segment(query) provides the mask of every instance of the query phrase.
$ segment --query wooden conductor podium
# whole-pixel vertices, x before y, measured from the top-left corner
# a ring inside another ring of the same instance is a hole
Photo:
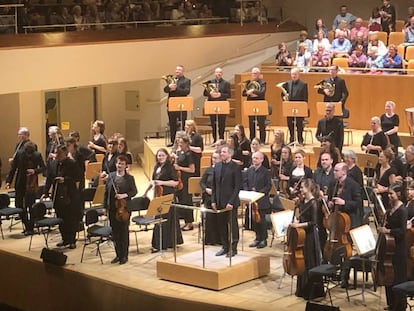
[[[265,100],[251,100],[247,101],[247,100],[243,102],[243,111],[244,115],[249,116],[253,116],[254,118],[255,125],[255,129],[257,128],[258,124],[257,116],[267,116],[269,113],[269,109],[268,102]]]
[[[322,115],[322,116],[326,115],[326,110],[325,112],[326,107],[326,103],[327,105],[329,103],[334,105],[334,116],[342,117],[343,116],[342,103],[338,102],[318,102],[316,103],[317,111],[318,115]]]
[[[171,112],[180,112],[181,129],[184,130],[184,125],[182,121],[183,119],[183,112],[192,111],[193,109],[193,98],[189,96],[185,97],[170,97],[168,100],[168,111]]]
[[[215,121],[215,126],[217,135],[219,135],[219,123],[218,116],[221,115],[229,115],[230,111],[230,106],[229,101],[206,101],[204,104],[204,114],[207,115],[214,115],[216,116]]]
[[[286,117],[293,117],[294,119],[294,128],[293,126],[294,139],[293,143],[288,144],[293,145],[294,149],[295,149],[298,144],[297,137],[297,121],[296,117],[308,117],[308,106],[307,102],[303,101],[283,101],[282,105],[283,112],[283,116]]]

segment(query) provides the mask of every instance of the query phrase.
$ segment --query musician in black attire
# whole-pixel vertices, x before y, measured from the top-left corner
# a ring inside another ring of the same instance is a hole
[[[116,158],[116,171],[105,174],[103,176],[106,182],[105,187],[104,205],[109,210],[109,218],[112,229],[112,235],[115,246],[116,257],[110,262],[113,263],[125,264],[128,260],[129,236],[129,225],[130,219],[122,220],[116,217],[117,212],[116,201],[119,200],[126,200],[125,208],[128,209],[128,202],[137,194],[137,190],[134,177],[126,172],[127,162],[128,161],[126,157],[121,155]]]
[[[108,173],[116,171],[116,165],[118,153],[118,141],[115,139],[111,138],[108,140],[107,147],[107,151],[103,159],[102,164],[102,172],[104,172]]]
[[[246,89],[248,86],[242,91],[242,96],[247,96],[247,101],[265,100],[266,86],[266,82],[259,77],[261,73],[259,68],[254,67],[251,72],[251,77],[250,84],[255,81],[260,86],[256,89],[254,88]],[[255,122],[257,117],[257,126],[259,127],[260,137],[261,143],[265,143],[266,139],[265,122],[266,118],[265,114],[260,116],[249,116],[249,121],[250,141],[256,136],[256,126]]]
[[[164,87],[164,92],[168,94],[168,98],[173,97],[181,97],[188,96],[190,92],[191,84],[191,80],[184,76],[184,66],[180,65],[176,65],[175,76],[176,82],[171,83]],[[177,129],[178,120],[180,120],[183,127],[185,121],[187,118],[187,111],[179,112],[181,111],[168,111],[169,125],[170,129],[170,133],[171,143],[167,145],[169,147],[173,146]]]
[[[83,158],[89,161],[90,162],[97,162],[96,157],[96,155],[94,151],[88,148],[88,147],[81,144],[80,143],[80,135],[78,131],[73,131],[69,133],[69,137],[73,137],[75,139],[78,151],[82,154]]]
[[[68,157],[68,150],[65,144],[58,146],[56,152],[56,159],[51,162],[47,174],[44,192],[44,196],[49,196],[49,191],[53,184],[52,198],[57,217],[61,218],[63,221],[59,227],[63,241],[57,244],[58,247],[65,246],[69,246],[70,249],[76,248],[76,233],[79,227],[79,217],[82,207],[81,197],[79,189],[80,181],[82,177],[79,167],[76,162]]]
[[[222,146],[220,153],[222,162],[215,164],[213,177],[211,205],[213,210],[221,210],[229,207],[231,211],[218,214],[218,229],[223,248],[215,256],[219,256],[225,255],[230,256],[229,250],[231,246],[231,255],[233,256],[237,254],[237,246],[239,238],[239,229],[237,219],[237,211],[239,204],[239,193],[241,186],[241,171],[239,166],[232,161],[233,150],[226,146]],[[232,223],[232,246],[229,242],[229,237],[228,224],[230,220]]]
[[[407,277],[407,251],[405,238],[407,227],[407,210],[403,203],[400,200],[402,188],[400,184],[394,184],[390,186],[388,194],[389,198],[389,208],[386,214],[386,224],[382,227],[377,228],[379,233],[390,234],[395,240],[395,244],[394,253],[392,257],[392,264],[394,272],[394,279],[392,285],[385,285],[388,310],[392,310],[401,311],[406,310],[406,300],[404,296],[397,292],[393,292],[392,287],[398,284],[405,282]]]
[[[38,188],[38,174],[42,174],[45,170],[45,165],[41,154],[36,151],[36,146],[28,140],[24,145],[22,152],[18,152],[15,156],[9,173],[6,179],[6,189],[9,189],[15,175],[16,173],[15,192],[16,193],[15,200],[15,206],[18,208],[22,208],[23,212],[20,216],[25,227],[24,233],[28,235],[33,233],[33,221],[30,220],[28,216],[31,208],[35,201]]]
[[[12,163],[12,162],[18,153],[19,153],[23,152],[24,148],[24,145],[29,142],[31,142],[30,139],[30,133],[29,129],[25,127],[20,127],[17,134],[18,138],[18,142],[15,147],[15,151],[13,156],[7,160],[11,165]],[[35,144],[34,144],[36,152],[37,150],[37,145]]]
[[[322,88],[318,89],[318,93],[324,95],[323,102],[340,102],[342,105],[343,118],[349,118],[349,110],[345,108],[345,104],[349,94],[346,85],[345,80],[337,76],[338,72],[338,66],[334,65],[329,68],[330,77],[326,78],[324,82],[330,83],[334,88],[333,92],[326,88]]]
[[[347,176],[351,178],[359,184],[362,190],[363,184],[363,174],[361,170],[356,164],[357,157],[355,152],[352,150],[347,150],[345,151],[344,152],[344,161],[348,167],[348,172]]]
[[[185,125],[185,131],[188,136],[190,139],[190,150],[191,150],[195,166],[195,171],[193,176],[199,177],[200,175],[201,161],[202,153],[204,149],[204,145],[202,136],[198,133],[195,121],[193,120],[186,120]]]
[[[208,83],[214,85],[215,89],[211,90],[205,88],[203,95],[208,97],[207,100],[210,101],[225,101],[231,96],[231,92],[230,83],[222,78],[223,74],[222,68],[215,68],[215,78],[208,81]],[[224,139],[224,135],[226,118],[226,114],[220,114],[216,115],[210,115],[210,120],[211,124],[214,143],[219,139]],[[217,129],[216,124],[218,119],[218,138],[217,135]]]
[[[334,116],[334,105],[331,103],[327,103],[325,108],[326,116],[318,121],[317,129],[316,134],[316,140],[321,141],[329,136],[331,138],[335,145],[341,151],[342,151],[344,136],[344,131],[343,122],[342,118]]]
[[[291,80],[283,84],[283,88],[288,92],[288,98],[283,98],[284,100],[293,101],[299,101],[308,102],[308,88],[307,83],[299,79],[300,68],[293,68],[291,71]],[[304,141],[303,136],[303,127],[304,117],[296,117],[297,136],[299,144],[303,145]],[[287,117],[287,122],[289,130],[290,136],[290,143],[294,142],[294,125],[295,117]]]
[[[305,152],[301,149],[297,149],[294,153],[294,165],[291,170],[289,174],[288,186],[289,194],[291,198],[295,198],[297,196],[300,184],[298,183],[304,178],[312,178],[313,174],[311,168],[310,168],[304,164]]]
[[[237,137],[238,146],[237,148],[233,148],[234,151],[233,160],[239,160],[238,164],[241,165],[242,169],[247,168],[249,167],[250,163],[251,153],[250,140],[246,137],[245,132],[244,126],[241,124],[237,124],[235,127],[235,133]],[[238,157],[235,156],[237,155]]]
[[[256,236],[254,242],[249,245],[249,247],[263,248],[267,246],[267,231],[266,214],[269,214],[271,207],[269,197],[269,193],[272,187],[270,171],[262,165],[265,156],[262,152],[258,151],[253,153],[252,158],[252,164],[247,171],[247,177],[244,184],[244,190],[253,191],[264,193],[264,196],[256,202],[258,206],[258,212],[260,216],[260,222],[255,221],[257,220],[253,216],[251,220]]]
[[[414,145],[408,145],[405,152],[406,165],[404,169],[404,173],[403,176],[405,180],[403,180],[407,183],[414,181]]]

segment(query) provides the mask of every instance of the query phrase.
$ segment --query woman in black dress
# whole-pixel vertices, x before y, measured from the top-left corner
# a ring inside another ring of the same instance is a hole
[[[125,138],[123,137],[119,137],[118,140],[118,154],[120,155],[124,155],[127,159],[128,160],[127,163],[129,168],[132,163],[133,159],[132,158],[132,154],[129,152],[127,142]]]
[[[284,132],[280,130],[275,130],[274,133],[274,140],[270,147],[271,161],[271,166],[272,178],[274,179],[278,179],[280,164],[281,155],[282,149],[285,145],[284,136]]]
[[[288,183],[288,189],[290,197],[293,198],[297,197],[299,192],[300,181],[305,178],[312,178],[313,176],[312,170],[304,164],[305,152],[301,149],[297,149],[294,154],[294,166],[291,171],[289,175],[290,175]]]
[[[107,145],[106,138],[104,135],[105,128],[105,124],[104,122],[100,120],[96,120],[92,125],[92,140],[88,142],[88,147],[92,150],[97,154],[105,154]]]
[[[380,117],[381,123],[382,128],[384,132],[384,134],[388,136],[390,144],[392,145],[393,150],[397,155],[398,151],[398,148],[401,144],[398,136],[399,122],[400,122],[398,114],[394,113],[395,107],[395,103],[392,101],[386,101],[385,106],[385,113]]]
[[[247,168],[249,167],[250,163],[251,154],[250,149],[250,140],[246,137],[245,132],[244,126],[241,124],[237,124],[235,127],[235,132],[238,138],[239,148],[241,150],[241,154],[243,159],[242,169]]]
[[[317,198],[319,191],[319,189],[313,180],[308,178],[301,180],[300,191],[302,198],[299,202],[299,219],[291,223],[290,226],[294,228],[303,228],[306,233],[303,252],[305,263],[305,269],[303,274],[297,276],[297,289],[295,295],[306,299],[324,296],[323,284],[317,280],[309,280],[308,272],[310,269],[320,265],[322,261],[322,255],[319,241],[318,226],[318,222],[321,218],[321,212]],[[312,294],[314,294],[310,298],[312,286],[313,287]]]
[[[407,254],[405,237],[407,228],[407,210],[403,203],[400,200],[402,188],[400,184],[394,184],[389,187],[388,192],[389,201],[388,210],[386,213],[386,222],[384,226],[378,228],[378,233],[389,234],[395,239],[395,246],[394,253],[392,257],[392,264],[394,272],[394,279],[392,285],[385,285],[386,290],[387,309],[401,311],[406,310],[406,300],[404,296],[396,292],[393,292],[392,287],[405,281],[407,277]]]
[[[118,141],[115,139],[111,138],[108,142],[107,147],[108,150],[105,155],[102,161],[102,172],[104,172],[108,173],[116,171],[116,160],[118,155]]]
[[[152,176],[152,180],[144,195],[145,197],[151,188],[154,188],[154,197],[161,195],[175,194],[175,188],[178,184],[177,177],[177,173],[172,164],[170,156],[168,152],[165,148],[161,148],[156,153],[156,162]],[[162,223],[162,249],[172,248],[174,245],[174,235],[176,234],[177,238],[177,244],[182,244],[183,240],[181,231],[179,227],[179,221],[177,217],[175,225],[174,223],[174,207],[171,207],[168,214],[161,216],[168,221]],[[157,252],[161,249],[160,242],[160,225],[158,224],[154,227],[152,239],[152,252]],[[173,233],[175,228],[176,233]]]
[[[379,166],[376,168],[374,178],[374,184],[377,186],[373,189],[376,194],[380,194],[383,202],[384,206],[388,206],[388,187],[396,182],[396,173],[395,168],[390,165],[391,161],[392,161],[394,156],[392,150],[386,149],[380,153],[379,158]]]
[[[386,148],[388,144],[388,140],[381,127],[381,122],[379,117],[375,116],[371,118],[370,127],[371,125],[371,130],[366,133],[363,138],[361,145],[361,149],[367,153],[374,154],[378,156],[380,152]]]
[[[195,171],[194,176],[200,176],[200,170],[202,153],[204,148],[203,140],[202,136],[198,133],[195,121],[193,120],[186,120],[185,123],[185,129],[186,135],[188,135],[189,136],[191,141],[190,145],[190,149],[192,153],[194,161],[195,167]]]
[[[214,167],[216,163],[220,162],[220,155],[218,151],[216,151],[212,154],[211,161],[212,165],[206,169],[200,181],[200,185],[203,191],[202,195],[205,208],[211,209],[211,199],[213,179]],[[217,228],[218,228],[217,215],[213,213],[206,213],[205,224],[205,244],[210,245],[217,245],[221,244],[220,239]]]

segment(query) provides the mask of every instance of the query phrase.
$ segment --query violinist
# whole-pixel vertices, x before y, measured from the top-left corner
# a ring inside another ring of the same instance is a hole
[[[279,184],[278,190],[279,190],[281,194],[286,195],[288,190],[287,188],[288,182],[290,178],[290,174],[292,170],[293,164],[292,156],[292,152],[289,146],[283,146],[281,152],[281,163],[280,165],[278,174]]]
[[[289,179],[288,184],[290,197],[293,198],[298,196],[299,191],[299,185],[300,187],[299,181],[304,178],[312,178],[313,176],[312,170],[304,164],[305,152],[301,149],[299,149],[294,152],[294,166],[291,171],[289,175]]]
[[[50,164],[56,157],[57,147],[60,145],[64,144],[64,139],[60,129],[58,126],[50,126],[48,129],[48,140],[46,148],[46,159],[45,157],[46,165],[46,171],[49,170]]]
[[[347,176],[351,178],[359,184],[362,190],[363,184],[363,174],[360,168],[356,165],[357,159],[356,153],[352,150],[345,150],[343,154],[344,154],[344,161],[348,167],[348,172]]]
[[[392,291],[392,287],[405,281],[406,281],[407,274],[406,263],[407,265],[406,243],[405,239],[407,218],[407,210],[404,205],[400,200],[402,188],[400,184],[394,184],[389,187],[388,193],[389,201],[389,208],[386,214],[386,225],[378,228],[378,233],[389,234],[395,239],[395,250],[392,259],[392,263],[394,274],[394,278],[391,285],[386,285],[387,310],[394,310],[401,311],[406,310],[406,301],[405,297]]]
[[[53,184],[52,199],[57,216],[63,220],[59,227],[60,232],[63,240],[56,245],[59,247],[68,247],[72,249],[76,248],[76,233],[79,228],[79,218],[82,208],[82,204],[79,186],[82,177],[79,167],[76,162],[68,157],[68,150],[65,144],[57,146],[55,160],[51,161],[49,169],[47,172],[43,198],[49,196],[49,191]]]
[[[185,131],[188,136],[189,137],[191,142],[190,145],[190,150],[191,150],[194,161],[195,167],[195,171],[194,176],[200,177],[200,174],[201,158],[204,147],[203,139],[202,137],[197,130],[197,128],[196,124],[194,120],[186,120],[185,123]]]
[[[130,153],[128,149],[127,140],[123,137],[119,137],[118,140],[118,150],[117,150],[119,155],[125,155],[128,161],[127,163],[129,167],[131,165],[133,161],[131,151]]]
[[[107,140],[104,134],[105,129],[105,125],[104,121],[99,120],[95,120],[92,125],[92,137],[91,141],[88,142],[88,148],[95,152],[95,154],[105,154],[107,150],[106,151],[107,145]]]
[[[102,173],[102,178],[106,181],[104,203],[105,207],[109,212],[109,218],[112,229],[112,235],[115,246],[116,257],[111,262],[113,265],[114,263],[125,264],[128,260],[129,236],[129,217],[126,219],[120,219],[116,214],[120,212],[129,214],[128,207],[128,202],[137,194],[137,190],[134,177],[126,172],[128,159],[123,155],[119,155],[116,160],[116,172]],[[122,209],[122,211],[118,211],[117,209]]]
[[[25,127],[20,127],[17,134],[18,140],[18,141],[15,147],[15,150],[13,156],[8,159],[8,161],[11,165],[12,163],[12,162],[18,153],[22,153],[23,152],[23,148],[26,143],[31,142],[30,139],[30,133],[29,129]],[[34,144],[36,148],[36,152],[37,150],[37,146],[38,145]]]
[[[251,155],[250,141],[245,134],[245,129],[243,125],[241,124],[237,124],[234,129],[234,132],[237,136],[238,147],[234,149],[234,153],[235,157],[233,157],[233,160],[238,159],[235,155],[239,155],[241,158],[241,163],[237,163],[242,166],[243,169],[249,167]]]
[[[253,228],[256,234],[255,241],[248,246],[250,247],[263,248],[267,246],[267,226],[265,216],[270,213],[270,209],[271,207],[269,197],[269,192],[271,188],[271,180],[270,171],[262,165],[265,156],[262,152],[258,151],[253,153],[252,158],[252,166],[247,171],[247,177],[243,188],[248,191],[254,191],[264,193],[264,196],[252,205],[253,212],[253,216],[251,220]]]
[[[281,161],[281,155],[282,149],[285,145],[284,132],[280,130],[275,130],[274,133],[274,138],[273,142],[270,147],[271,163],[272,178],[277,179],[279,178],[279,174]]]
[[[309,280],[308,272],[310,269],[320,265],[322,260],[322,255],[319,243],[318,228],[321,224],[318,223],[321,218],[320,214],[321,212],[318,205],[317,199],[319,195],[319,188],[313,180],[308,178],[306,178],[301,181],[300,188],[302,199],[299,203],[299,215],[298,220],[293,221],[290,225],[293,228],[303,228],[306,232],[303,251],[305,266],[304,273],[297,276],[297,287],[295,295],[299,297],[303,297],[306,300],[324,296],[324,291],[322,282],[318,283],[318,285],[313,287],[313,297],[310,297],[312,285],[313,285],[315,280]]]
[[[251,140],[251,153],[253,156],[253,153],[257,152],[261,152],[261,147],[260,140],[256,137]],[[270,169],[270,163],[268,158],[266,154],[262,154],[264,155],[264,159],[262,164],[266,169]],[[250,161],[250,165],[253,165],[252,162],[253,161]]]
[[[328,194],[327,193],[327,189],[334,183],[333,164],[333,160],[331,154],[325,151],[321,153],[320,158],[321,162],[321,166],[316,169],[314,173],[313,178],[323,192],[326,192],[324,195]]]
[[[392,162],[394,158],[394,154],[392,149],[385,149],[384,151],[380,152],[379,157],[379,164],[375,170],[374,177],[374,186],[375,184],[374,193],[381,195],[384,206],[388,206],[388,189],[390,185],[396,183],[396,172],[395,168],[391,166],[391,162]]]
[[[108,139],[107,148],[107,152],[106,152],[102,162],[102,172],[104,172],[108,174],[117,170],[116,164],[118,155],[118,140],[113,138]]]

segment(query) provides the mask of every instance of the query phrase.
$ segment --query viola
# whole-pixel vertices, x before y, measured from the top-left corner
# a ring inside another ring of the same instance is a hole
[[[292,276],[299,275],[303,275],[305,268],[305,261],[303,251],[306,235],[306,231],[302,228],[294,228],[289,226],[286,233],[287,237],[286,250],[283,257],[283,263],[284,271],[288,274]]]
[[[184,186],[183,187],[183,183],[181,173],[182,173],[181,170],[176,170],[177,178],[178,183],[176,187],[176,190],[182,190]],[[175,160],[174,156],[173,158],[172,156],[171,163],[174,167]]]
[[[121,222],[128,221],[130,217],[130,214],[126,207],[126,199],[116,199],[115,202],[115,209],[116,211],[115,216],[116,220],[120,221]]]

